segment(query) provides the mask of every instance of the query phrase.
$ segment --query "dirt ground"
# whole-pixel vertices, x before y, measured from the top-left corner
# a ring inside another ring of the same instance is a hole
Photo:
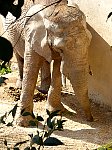
[[[112,112],[108,109],[101,105],[95,103],[91,101],[92,115],[93,113],[94,118],[94,122],[87,122],[85,118],[84,114],[78,102],[77,101],[70,85],[69,84],[68,89],[63,89],[62,98],[62,102],[65,107],[72,113],[67,114],[62,118],[66,120],[67,120],[64,124],[64,131],[58,131],[54,132],[52,136],[57,138],[62,141],[65,145],[55,146],[45,146],[44,150],[92,150],[108,142],[112,141]],[[28,139],[28,134],[34,132],[38,129],[32,128],[26,128],[15,126],[11,127],[7,127],[1,124],[0,125],[0,150],[4,150],[8,149],[5,146],[3,141],[6,139],[8,141],[8,145],[12,148],[15,143]],[[9,91],[9,87],[15,87],[15,84],[17,76],[17,72],[13,72],[10,74],[5,75],[9,79],[5,81],[7,82],[6,86],[5,84],[0,87],[0,116],[12,109],[13,107],[18,101],[14,101],[18,99],[19,99],[18,96],[17,91],[9,92]],[[40,115],[44,118],[46,118],[46,109],[45,111],[46,100],[42,100],[42,101],[35,100],[34,105],[34,112],[38,113]],[[15,90],[12,88],[10,88],[11,90]],[[21,150],[23,150],[23,147],[21,147]]]

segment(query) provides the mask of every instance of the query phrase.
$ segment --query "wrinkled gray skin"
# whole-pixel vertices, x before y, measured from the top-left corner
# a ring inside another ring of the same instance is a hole
[[[14,35],[9,37],[9,38],[11,41],[14,47],[14,52],[17,60],[19,72],[18,77],[16,84],[17,89],[18,88],[22,88],[23,73],[24,59],[24,51],[25,43],[24,39],[18,38],[18,37],[17,35],[17,39],[15,35],[16,35],[16,31],[15,33],[11,30],[9,30],[8,33],[10,33],[10,31],[14,33]],[[45,61],[44,61],[42,66],[41,69],[41,86],[37,88],[44,93],[47,93],[50,85],[51,79],[50,70],[50,66],[49,62]],[[17,43],[15,46],[16,41]]]
[[[41,86],[39,87],[37,87],[39,91],[41,91],[43,93],[47,93],[51,82],[50,66],[49,62],[45,61],[44,61],[42,66],[41,69]],[[15,49],[15,55],[17,59],[19,72],[18,79],[16,83],[16,87],[18,88],[22,88],[23,74],[24,60],[24,54],[22,58],[18,52],[19,49]],[[23,48],[22,50],[24,50]]]
[[[21,50],[25,42],[24,65],[24,69],[22,86],[22,90],[20,98],[20,104],[19,111],[23,110],[25,108],[26,111],[33,112],[33,99],[34,91],[36,84],[37,78],[39,71],[43,64],[46,60],[50,62],[53,61],[53,66],[51,84],[48,93],[47,104],[47,108],[51,111],[58,110],[65,111],[65,109],[61,102],[61,79],[60,66],[62,58],[64,63],[63,66],[63,74],[70,80],[73,87],[75,93],[85,113],[87,120],[92,121],[93,119],[90,109],[90,105],[88,95],[88,47],[90,43],[91,39],[91,35],[86,27],[85,15],[81,12],[77,6],[68,6],[66,0],[61,0],[63,1],[55,6],[54,5],[36,14],[29,18],[22,18],[23,23],[17,22],[13,25],[13,29],[16,33],[12,36],[17,40],[20,34],[23,27],[25,27],[20,40],[21,45],[18,44],[18,49]],[[38,9],[42,8],[47,5],[57,0],[46,0],[38,1],[38,0],[34,2],[45,6],[36,5],[31,8],[27,13],[27,16],[30,16],[35,13]],[[17,124],[21,126],[27,126],[30,119],[32,119],[31,116],[21,116],[20,111],[19,116],[17,120]],[[26,0],[23,9],[23,13],[30,8],[32,2],[30,0]],[[19,61],[22,57],[17,56]],[[22,66],[21,68],[23,68],[23,64],[19,64]]]
[[[16,18],[11,15],[13,14],[8,14],[8,15],[5,21],[3,17],[1,18],[3,21],[3,25],[4,31],[7,31],[5,37],[6,38],[10,40],[14,48],[14,52],[17,60],[18,66],[18,78],[16,83],[16,87],[21,89],[22,87],[23,74],[24,60],[25,44],[25,38],[23,37],[24,31],[23,32],[24,23],[19,27],[20,23],[20,22],[16,24],[17,23],[13,23],[13,22],[15,19]],[[38,86],[38,90],[42,92],[43,93],[47,93],[51,82],[50,65],[50,63],[49,62],[45,60],[44,62],[43,60],[43,64],[41,68],[41,84],[39,88]],[[25,12],[23,14],[27,12],[25,10]],[[22,39],[21,37],[22,34]],[[25,21],[21,21],[23,22]],[[18,31],[17,29],[18,27]]]

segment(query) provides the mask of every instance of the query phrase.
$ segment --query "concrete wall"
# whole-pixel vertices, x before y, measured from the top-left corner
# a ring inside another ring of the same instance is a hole
[[[112,17],[106,22],[107,17],[108,15],[112,10],[112,0],[71,0],[77,3],[82,11],[85,13],[87,19],[88,27],[88,28],[91,32],[93,37],[92,40],[89,51],[89,61],[91,68],[93,72],[93,76],[89,76],[89,90],[90,98],[94,100],[98,101],[101,103],[103,103],[111,107],[112,110],[112,47],[111,49],[112,41]]]

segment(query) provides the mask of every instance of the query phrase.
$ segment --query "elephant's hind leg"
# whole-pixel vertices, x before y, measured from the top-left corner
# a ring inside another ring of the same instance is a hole
[[[41,83],[40,87],[37,87],[38,90],[44,94],[48,93],[49,88],[51,83],[51,79],[50,68],[50,63],[46,61],[44,61],[41,69]]]

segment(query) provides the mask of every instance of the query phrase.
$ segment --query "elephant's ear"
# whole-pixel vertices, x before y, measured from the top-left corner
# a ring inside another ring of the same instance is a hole
[[[48,43],[47,36],[47,31],[46,34],[44,38],[42,39],[41,44],[42,51],[41,52],[41,56],[43,57],[50,63],[52,59],[51,52],[51,50]]]
[[[41,56],[45,58],[47,61],[51,61],[51,52],[47,43],[47,31],[44,24],[44,15],[43,11],[42,11],[39,10],[41,10],[43,6],[41,5],[35,5],[31,7],[27,13],[26,16],[30,18],[30,20],[29,18],[27,22],[26,20],[25,31],[25,40],[30,47],[31,48]],[[39,12],[37,11],[41,11],[40,12]]]
[[[32,17],[37,14],[41,14],[43,17],[43,12],[42,11],[44,7],[44,6],[40,4],[36,5],[36,4],[32,6],[31,6],[27,13],[26,14],[27,18],[28,16],[31,17]]]

